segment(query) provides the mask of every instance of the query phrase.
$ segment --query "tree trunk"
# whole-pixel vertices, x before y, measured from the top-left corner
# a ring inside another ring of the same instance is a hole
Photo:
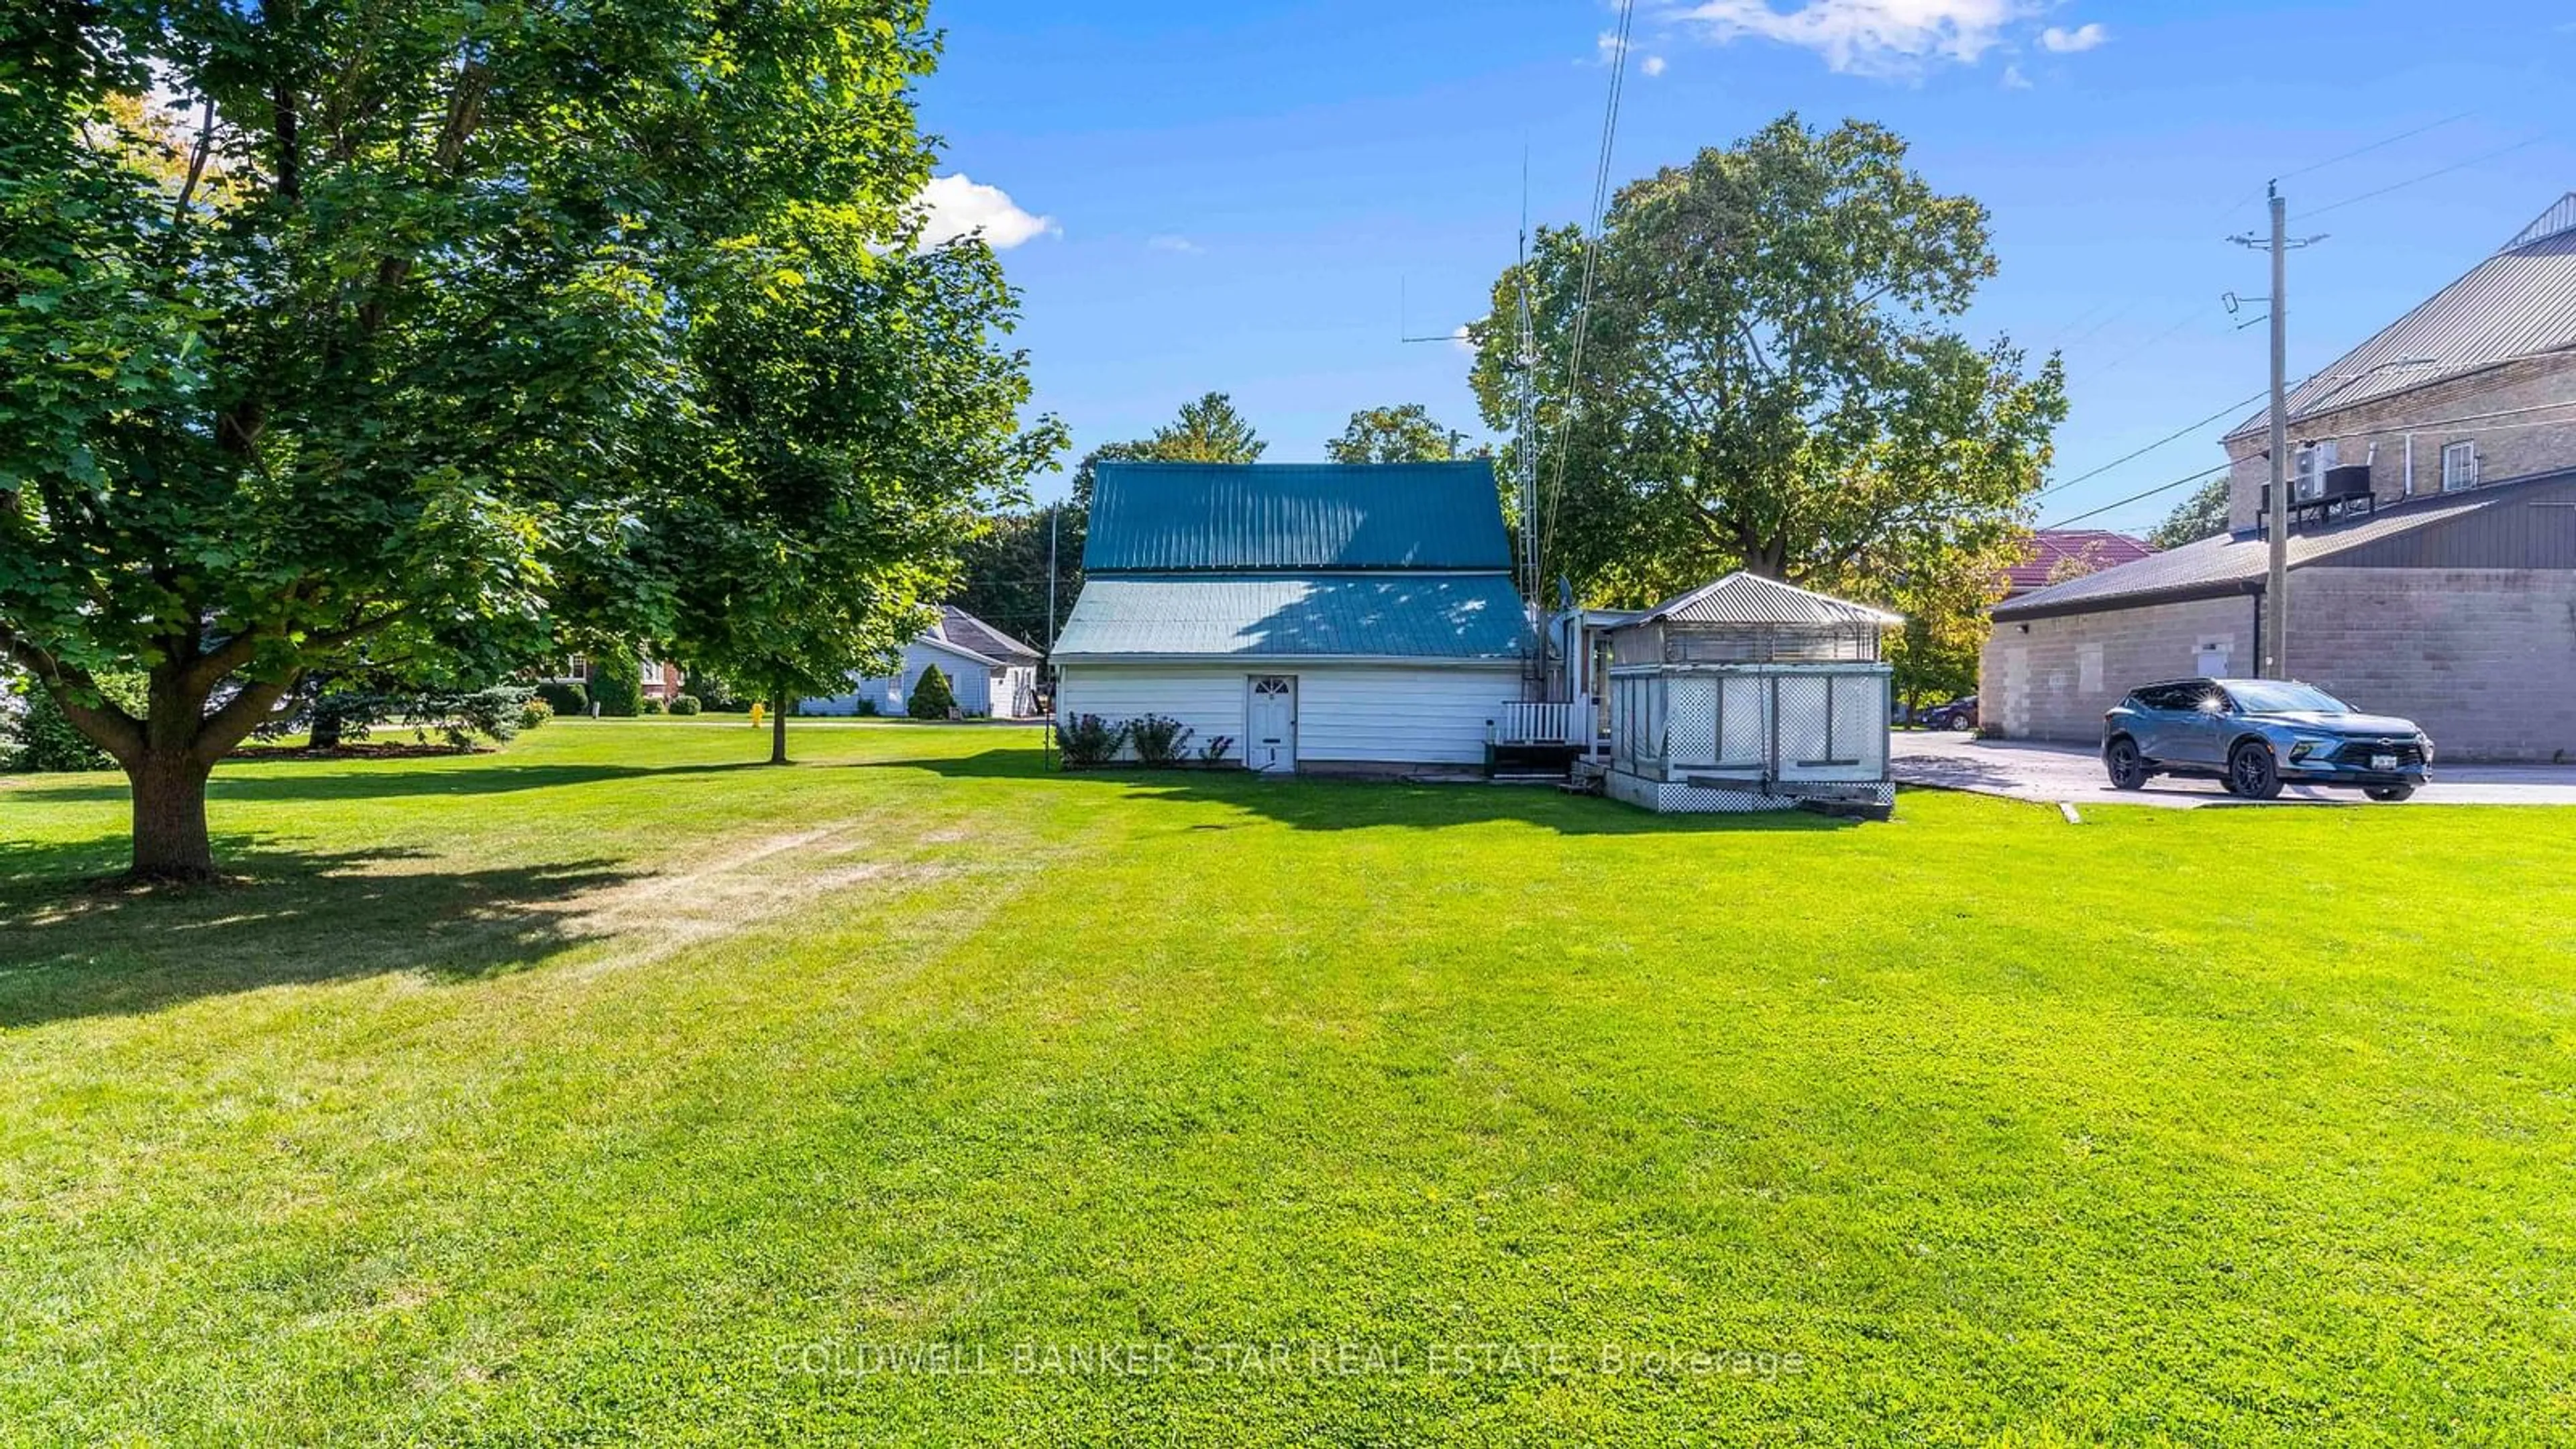
[[[784,765],[789,763],[787,744],[787,716],[789,697],[782,693],[772,699],[772,745],[769,763],[773,765]]]
[[[126,766],[132,794],[132,837],[131,878],[149,881],[199,882],[215,879],[206,807],[206,788],[211,771],[190,751],[169,751],[148,746]]]

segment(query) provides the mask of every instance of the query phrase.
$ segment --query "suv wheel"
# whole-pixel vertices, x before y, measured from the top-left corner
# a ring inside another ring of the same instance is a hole
[[[2111,783],[2115,788],[2126,791],[2139,790],[2147,782],[2148,774],[2144,761],[2134,741],[2125,736],[2112,741],[2105,751],[2105,761]]]
[[[2364,792],[2370,800],[2388,803],[2395,803],[2407,800],[2416,792],[2413,785],[2367,786]]]
[[[2230,756],[2227,780],[2228,787],[2241,797],[2256,800],[2271,800],[2278,797],[2282,787],[2275,760],[2269,748],[2258,742],[2249,740],[2238,744]]]

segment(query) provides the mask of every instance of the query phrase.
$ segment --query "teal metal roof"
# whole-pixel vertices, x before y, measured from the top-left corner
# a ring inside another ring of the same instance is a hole
[[[1509,571],[1513,562],[1491,464],[1480,461],[1378,465],[1105,463],[1098,467],[1083,563],[1087,573],[1401,568]]]
[[[1508,576],[1498,572],[1418,575],[1088,577],[1052,656],[1061,663],[1086,657],[1375,657],[1453,662],[1517,659],[1525,627],[1516,590]]]

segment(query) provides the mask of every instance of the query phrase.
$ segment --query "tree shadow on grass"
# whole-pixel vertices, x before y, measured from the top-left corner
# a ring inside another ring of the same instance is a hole
[[[406,869],[406,862],[434,859],[419,852],[388,849],[331,853],[287,849],[256,836],[220,836],[216,851],[236,879],[223,885],[185,890],[127,892],[88,883],[123,864],[122,840],[40,845],[0,841],[0,1030],[95,1016],[147,1013],[203,997],[404,972],[465,981],[517,970],[603,933],[583,925],[584,902],[635,878],[620,862],[599,858],[480,869]]]
[[[1757,831],[1801,833],[1854,829],[1860,822],[1797,810],[1736,814],[1658,814],[1604,798],[1571,795],[1548,786],[1499,785],[1476,781],[1434,784],[1331,778],[1268,779],[1240,769],[1098,769],[1067,772],[1051,767],[1037,748],[996,748],[960,756],[844,762],[847,768],[920,770],[952,779],[1025,779],[1042,785],[1115,786],[1142,798],[1225,804],[1299,830],[1335,831],[1393,827],[1424,829],[1499,821],[1519,822],[1569,835],[1690,834]]]
[[[250,774],[218,770],[208,785],[210,802],[302,801],[494,794],[642,778],[725,773],[765,769],[765,762],[749,761],[680,765],[462,765],[454,768],[388,769],[376,759],[277,760],[281,768]],[[11,788],[11,798],[47,804],[128,800],[129,788],[121,778],[110,781],[55,785],[28,783]]]

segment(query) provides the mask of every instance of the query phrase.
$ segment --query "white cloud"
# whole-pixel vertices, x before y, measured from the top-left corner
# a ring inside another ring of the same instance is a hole
[[[1478,345],[1468,325],[1460,324],[1453,329],[1449,337],[1454,349],[1471,357],[1478,353]]]
[[[1148,238],[1146,245],[1153,250],[1184,254],[1196,254],[1202,252],[1204,248],[1186,236],[1174,234],[1158,234]]]
[[[1052,217],[1032,214],[1020,207],[999,187],[974,183],[962,173],[931,178],[915,200],[924,217],[919,245],[928,248],[979,231],[987,243],[996,250],[1008,250],[1041,235],[1061,235],[1061,228]]]
[[[2020,90],[2033,89],[2033,84],[2016,64],[2008,64],[2001,78],[2001,84],[2005,89]]]
[[[1596,55],[1601,64],[1607,65],[1624,56],[1630,44],[1623,42],[1615,31],[1605,31],[1596,36]]]
[[[1642,73],[1649,78],[1663,75],[1668,67],[1664,57],[1657,55],[1648,55],[1642,60],[1640,68]]]
[[[1808,48],[1821,54],[1834,71],[1868,75],[1914,74],[1933,60],[1972,64],[2002,42],[2007,27],[2040,9],[2039,0],[1808,0],[1787,11],[1772,9],[1773,0],[1704,0],[1680,16],[1703,27],[1722,43],[1747,36]]]
[[[2064,54],[2087,51],[2104,44],[2109,38],[2106,28],[2101,23],[2087,23],[2071,31],[2062,27],[2049,26],[2041,33],[2040,42],[2047,51]]]

